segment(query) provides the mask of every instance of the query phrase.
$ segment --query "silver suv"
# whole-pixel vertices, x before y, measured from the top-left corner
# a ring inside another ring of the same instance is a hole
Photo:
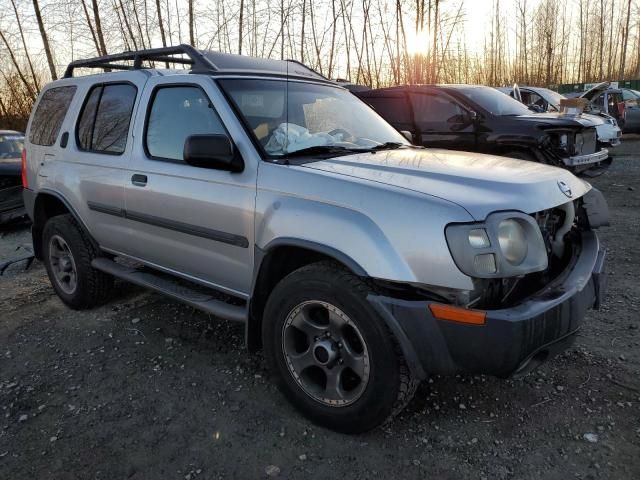
[[[343,432],[363,432],[384,422],[407,405],[419,381],[431,374],[482,373],[505,377],[526,372],[571,344],[587,309],[598,306],[604,293],[604,252],[593,229],[608,222],[607,205],[599,191],[565,170],[502,157],[415,147],[354,95],[301,64],[200,51],[184,45],[73,62],[63,78],[44,87],[28,124],[23,170],[25,204],[33,222],[33,243],[37,257],[45,263],[53,288],[66,305],[78,310],[95,306],[110,297],[114,276],[147,287],[222,318],[244,323],[249,350],[262,348],[283,393],[300,411],[319,424]],[[151,64],[186,64],[183,70],[145,68]],[[74,72],[97,68],[108,73],[75,77]]]

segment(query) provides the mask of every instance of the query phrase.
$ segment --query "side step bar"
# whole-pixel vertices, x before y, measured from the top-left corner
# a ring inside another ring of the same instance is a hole
[[[92,267],[96,269],[124,280],[159,292],[174,299],[223,319],[239,322],[246,323],[248,315],[246,305],[234,305],[216,298],[217,292],[213,290],[206,291],[198,286],[186,286],[187,281],[173,280],[166,275],[153,273],[148,269],[142,270],[122,265],[106,258],[95,258],[92,262]]]

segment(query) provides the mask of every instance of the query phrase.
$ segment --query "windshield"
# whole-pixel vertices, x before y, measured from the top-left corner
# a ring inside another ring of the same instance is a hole
[[[492,114],[500,116],[521,115],[528,115],[532,113],[528,108],[518,101],[507,95],[491,87],[475,86],[466,86],[464,87],[456,87],[456,91],[458,91],[477,104]]]
[[[274,157],[284,156],[297,151],[306,150],[311,154],[316,153],[323,147],[333,152],[369,149],[388,144],[410,145],[404,137],[363,102],[342,88],[294,81],[254,79],[222,79],[219,83],[227,95],[231,98],[248,129],[267,154]]]
[[[543,88],[538,88],[535,92],[539,93],[548,103],[559,109],[560,101],[566,97],[559,93],[549,89]]]
[[[19,134],[0,134],[0,158],[20,158],[24,145],[24,136]]]

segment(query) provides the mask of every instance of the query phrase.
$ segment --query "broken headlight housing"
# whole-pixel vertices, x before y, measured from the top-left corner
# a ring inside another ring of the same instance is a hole
[[[488,216],[484,222],[465,224],[451,224],[446,227],[445,233],[449,248],[456,264],[463,273],[475,278],[502,278],[518,276],[545,270],[548,266],[547,250],[539,227],[534,218],[521,212],[498,212]]]

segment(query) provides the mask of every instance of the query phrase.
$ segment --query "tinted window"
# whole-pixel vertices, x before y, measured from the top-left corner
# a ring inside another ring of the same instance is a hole
[[[153,157],[176,160],[183,160],[183,152],[185,140],[191,135],[200,134],[227,134],[209,99],[199,87],[179,86],[181,87],[164,87],[156,90],[148,116],[148,120],[145,139],[147,151]]]
[[[424,94],[412,94],[411,97],[417,122],[446,122],[454,117],[464,114],[464,109],[457,103],[448,98],[440,95]],[[502,93],[495,92],[507,98]]]
[[[371,106],[388,122],[392,124],[402,124],[413,123],[407,103],[404,97],[379,97],[363,97],[362,99]]]
[[[130,122],[137,91],[134,86],[126,84],[108,84],[110,85],[92,87],[78,123],[77,132],[79,147],[86,150],[119,154],[124,152],[126,145]]]
[[[55,143],[65,116],[76,89],[75,85],[66,87],[59,87],[50,89],[45,92],[39,102],[32,121],[29,138],[31,143],[39,145],[50,146]]]

